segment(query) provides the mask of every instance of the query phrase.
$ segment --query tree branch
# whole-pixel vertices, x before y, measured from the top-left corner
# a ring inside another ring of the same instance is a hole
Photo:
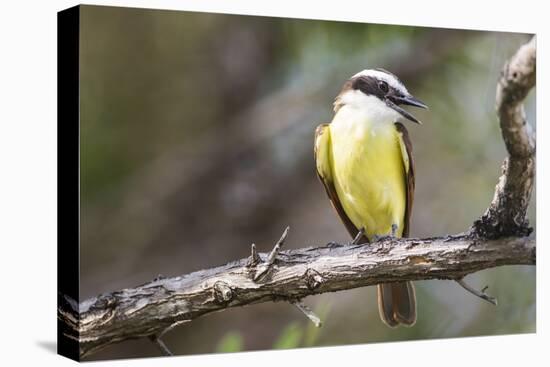
[[[291,302],[311,295],[373,285],[386,282],[433,279],[460,279],[467,274],[488,268],[503,265],[535,265],[535,243],[533,238],[518,238],[514,237],[483,241],[467,235],[426,239],[388,239],[372,244],[350,246],[331,243],[322,247],[314,247],[280,252],[273,265],[274,269],[265,275],[262,282],[254,281],[255,267],[250,267],[248,257],[216,268],[198,271],[181,277],[159,279],[135,288],[105,294],[81,303],[79,311],[74,309],[61,312],[60,316],[70,328],[68,335],[80,339],[80,355],[84,356],[109,344],[127,339],[157,335],[172,324],[189,321],[206,314],[224,309],[264,302],[279,301]],[[263,258],[267,258],[268,254],[258,254]],[[80,323],[73,322],[79,318]]]
[[[535,138],[531,125],[527,122],[522,102],[536,82],[536,40],[534,36],[531,41],[519,48],[515,55],[505,64],[497,85],[496,102],[496,109],[499,120],[503,138],[509,155],[504,162],[502,168],[503,173],[496,187],[494,197],[489,207],[482,217],[473,224],[472,231],[482,237],[495,238],[504,235],[529,235],[533,229],[529,227],[527,216],[527,209],[530,201],[535,175]]]
[[[530,125],[526,122],[522,102],[535,82],[536,60],[535,39],[519,49],[505,66],[497,88],[497,110],[503,136],[509,155],[504,163],[502,176],[496,188],[493,201],[485,213],[467,233],[451,236],[420,239],[403,239],[389,238],[370,244],[356,244],[346,245],[331,243],[324,246],[284,251],[279,251],[288,233],[287,229],[270,254],[259,254],[253,243],[250,257],[221,266],[173,278],[159,278],[140,286],[101,295],[79,303],[60,294],[58,313],[63,335],[79,342],[79,355],[83,357],[110,344],[133,338],[148,337],[166,354],[171,353],[161,339],[162,335],[176,326],[212,312],[263,302],[286,301],[293,304],[318,326],[321,321],[300,300],[306,296],[373,285],[381,283],[433,279],[448,279],[456,281],[469,291],[490,302],[492,297],[472,288],[462,281],[465,275],[481,270],[502,265],[536,265],[536,250],[534,237],[526,237],[531,231],[525,218],[534,180],[535,141]]]

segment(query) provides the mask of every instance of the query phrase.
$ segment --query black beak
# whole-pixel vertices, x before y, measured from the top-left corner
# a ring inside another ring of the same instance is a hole
[[[389,95],[386,99],[386,103],[388,106],[396,111],[404,117],[411,121],[416,123],[421,124],[421,122],[411,114],[398,105],[408,105],[426,109],[428,109],[427,105],[421,101],[410,95],[405,96]]]

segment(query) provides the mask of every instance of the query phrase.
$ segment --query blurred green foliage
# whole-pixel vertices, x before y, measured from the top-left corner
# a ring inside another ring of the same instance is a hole
[[[233,331],[231,331],[226,334],[223,337],[218,343],[215,350],[218,353],[237,352],[243,350],[243,339],[240,333]]]
[[[311,347],[316,346],[319,338],[321,329],[315,326],[312,322],[306,321],[293,321],[286,325],[281,331],[274,342],[272,348],[275,349],[289,349],[301,347]],[[236,331],[228,331],[219,341],[215,351],[219,353],[234,352],[246,350],[243,340],[242,334]],[[323,320],[329,317],[330,309],[330,303],[321,303],[313,312]]]
[[[296,348],[300,346],[303,337],[304,331],[302,327],[296,322],[292,322],[283,329],[279,337],[276,341],[273,346],[274,349],[287,349]]]

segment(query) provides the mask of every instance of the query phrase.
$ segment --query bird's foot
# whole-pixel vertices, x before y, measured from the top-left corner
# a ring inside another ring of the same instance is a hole
[[[397,231],[398,227],[397,224],[393,223],[391,227],[391,237],[395,238],[396,236]]]
[[[391,228],[391,232],[390,234],[382,235],[375,235],[373,236],[374,242],[380,242],[383,244],[387,241],[391,240],[397,237],[396,236],[396,235],[398,227],[396,224],[392,224]]]
[[[375,235],[373,236],[374,242],[384,242],[393,238],[391,235]]]

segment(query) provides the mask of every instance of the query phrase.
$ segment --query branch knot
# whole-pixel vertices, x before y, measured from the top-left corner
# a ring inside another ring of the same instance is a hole
[[[308,289],[312,290],[312,291],[318,288],[323,284],[325,280],[321,274],[320,274],[315,270],[311,268],[308,268],[305,274],[306,278],[306,282]]]
[[[222,281],[218,281],[214,284],[213,288],[214,292],[214,297],[219,304],[224,304],[228,303],[232,300],[233,296],[233,292],[230,286],[226,283]]]

